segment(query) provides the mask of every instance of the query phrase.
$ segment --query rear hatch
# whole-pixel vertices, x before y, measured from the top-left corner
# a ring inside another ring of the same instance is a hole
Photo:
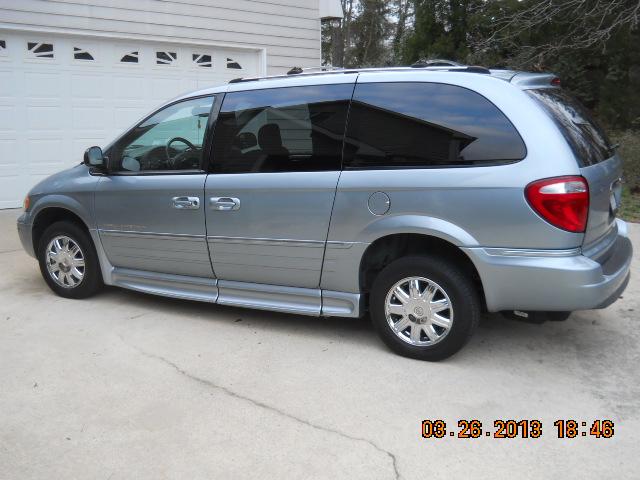
[[[621,197],[622,162],[603,130],[590,114],[588,110],[561,88],[541,88],[526,91],[538,101],[556,123],[573,151],[580,168],[581,175],[588,181],[590,197],[590,207],[583,245],[585,251],[597,247],[598,243],[608,244],[601,246],[606,248],[616,237],[616,224],[615,220]],[[601,254],[602,248],[596,248]]]

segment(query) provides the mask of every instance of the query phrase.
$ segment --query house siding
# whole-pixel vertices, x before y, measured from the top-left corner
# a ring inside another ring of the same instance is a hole
[[[320,65],[320,35],[319,0],[273,0],[269,1],[253,0],[138,0],[134,2],[127,0],[0,0],[0,27],[46,30],[61,33],[66,32],[117,35],[132,37],[161,39],[167,41],[220,43],[229,46],[265,48],[268,74],[282,73],[293,66],[309,67]]]

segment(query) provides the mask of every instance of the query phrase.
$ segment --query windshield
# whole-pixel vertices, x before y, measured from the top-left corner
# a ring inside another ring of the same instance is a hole
[[[572,149],[581,167],[592,165],[603,161],[613,156],[613,148],[603,129],[592,117],[587,109],[579,102],[565,91],[555,88],[526,90],[547,112],[558,126]]]

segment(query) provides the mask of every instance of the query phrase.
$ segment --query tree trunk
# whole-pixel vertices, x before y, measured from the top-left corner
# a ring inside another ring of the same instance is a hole
[[[333,26],[331,34],[332,60],[332,65],[335,67],[344,67],[344,62],[345,46],[343,34],[343,28],[340,22],[339,24]]]
[[[400,48],[401,44],[406,28],[406,23],[408,15],[410,0],[397,0],[398,21],[397,22],[393,42],[393,48],[394,60],[397,62],[400,56]]]
[[[343,66],[350,66],[352,61],[351,54],[351,25],[353,13],[353,0],[343,0],[343,10],[345,13],[345,17],[342,22],[344,34],[343,37],[343,43],[344,47],[343,52]]]

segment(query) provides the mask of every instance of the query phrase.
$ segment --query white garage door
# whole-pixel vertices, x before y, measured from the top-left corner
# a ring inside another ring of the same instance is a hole
[[[260,74],[260,51],[192,45],[161,43],[74,36],[46,36],[34,33],[0,31],[0,209],[20,206],[27,191],[42,178],[81,161],[84,150],[91,145],[105,145],[134,122],[160,104],[184,92],[223,83],[233,78]]]

